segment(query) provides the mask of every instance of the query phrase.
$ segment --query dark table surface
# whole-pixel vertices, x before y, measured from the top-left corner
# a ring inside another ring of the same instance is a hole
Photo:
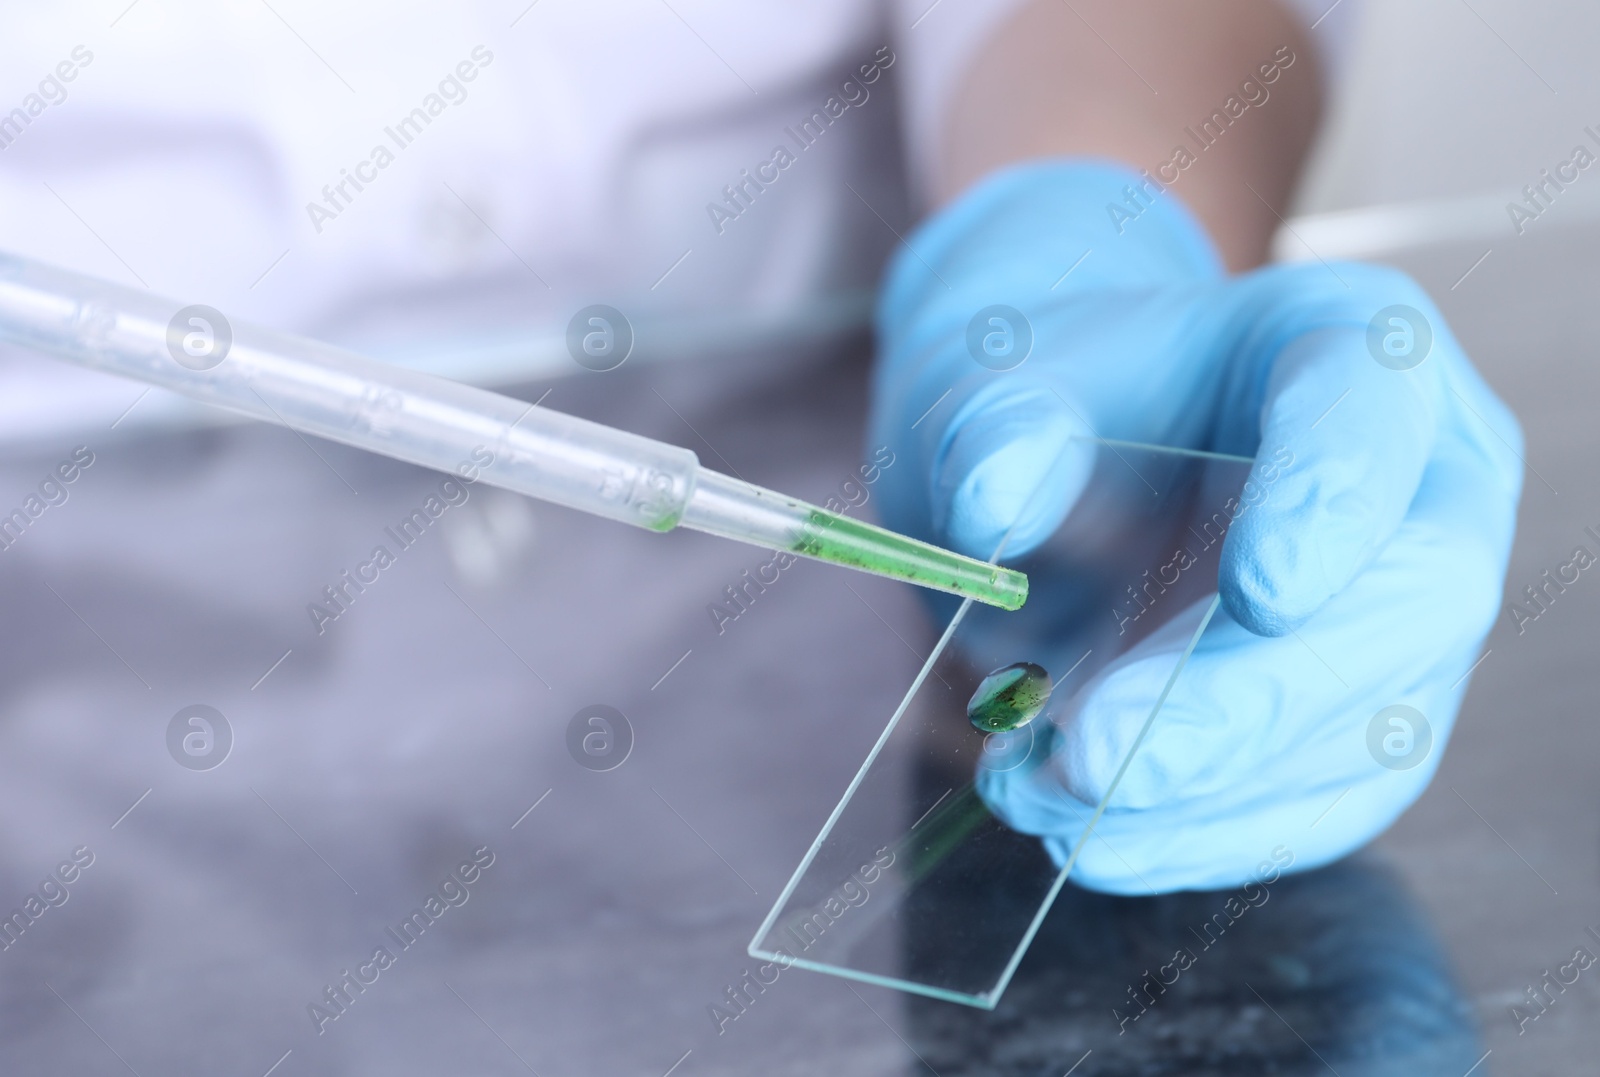
[[[1600,947],[1600,732],[1593,717],[1600,587],[1585,577],[1523,632],[1504,619],[1490,640],[1443,767],[1424,799],[1365,852],[1319,872],[1286,879],[1267,904],[1123,1035],[1113,1017],[1127,987],[1218,895],[1182,894],[1131,900],[1067,889],[1003,1002],[992,1014],[789,969],[721,1029],[709,1012],[752,965],[745,946],[933,643],[932,628],[907,587],[802,563],[722,627],[706,613],[761,552],[691,533],[655,536],[476,486],[319,633],[306,609],[436,490],[440,477],[263,425],[127,440],[110,431],[78,439],[96,453],[68,499],[50,508],[0,558],[0,906],[39,913],[0,955],[0,1073],[281,1074],[1538,1074],[1588,1073],[1600,1051],[1600,970],[1587,971],[1521,1030],[1510,1011],[1575,949]],[[1525,422],[1530,468],[1508,586],[1517,593],[1600,526],[1596,277],[1591,233],[1523,237],[1503,245],[1451,291],[1482,248],[1435,248],[1405,260],[1439,298],[1471,353]],[[722,365],[628,368],[555,383],[547,404],[694,447],[708,465],[817,501],[850,476],[862,450],[864,366],[859,358],[764,371]],[[631,752],[603,773],[575,763],[568,723],[587,706],[616,708],[632,728]],[[221,765],[190,770],[175,761],[167,727],[183,707],[216,707],[231,729],[232,745]],[[0,464],[0,507],[6,512],[77,442]],[[412,910],[437,896],[438,920],[404,949],[393,935]],[[61,892],[43,882],[75,850],[94,859]],[[493,862],[463,888],[443,880],[474,853]],[[342,1013],[326,1000],[348,969]]]

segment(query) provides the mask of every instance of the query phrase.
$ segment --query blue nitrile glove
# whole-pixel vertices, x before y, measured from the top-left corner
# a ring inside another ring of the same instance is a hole
[[[1073,870],[1080,885],[1120,894],[1240,885],[1281,845],[1297,870],[1335,860],[1376,836],[1421,794],[1436,768],[1482,641],[1497,614],[1521,484],[1519,425],[1471,366],[1427,295],[1400,272],[1350,263],[1277,266],[1230,278],[1201,228],[1170,192],[1157,192],[1134,173],[1099,162],[1058,161],[1015,167],[994,176],[928,221],[893,259],[878,314],[881,356],[875,382],[873,439],[893,446],[905,463],[884,476],[883,509],[888,525],[988,558],[1009,529],[1007,557],[1041,543],[1065,515],[1088,473],[1072,452],[1047,476],[1068,438],[1076,434],[1257,456],[1260,468],[1285,461],[1266,498],[1234,523],[1221,550],[1220,609]],[[1199,618],[1194,608],[1102,672],[1069,714],[1057,715],[1044,763],[981,776],[980,793],[1013,828],[1042,835],[1060,863],[1076,842]],[[1012,370],[1025,327],[973,317],[993,304],[1015,308],[1032,328],[1031,352]],[[1379,711],[1397,703],[1416,708],[1426,722],[1376,720]]]

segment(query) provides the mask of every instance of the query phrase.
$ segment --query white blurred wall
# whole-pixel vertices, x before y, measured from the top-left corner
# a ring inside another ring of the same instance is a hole
[[[1509,196],[1569,155],[1588,124],[1600,129],[1600,68],[1595,51],[1600,42],[1600,4],[1589,0],[1366,0],[1344,79],[1336,92],[1322,139],[1300,197],[1299,212],[1316,213],[1366,206],[1481,195]],[[1592,186],[1600,197],[1600,167],[1582,174],[1578,187]]]

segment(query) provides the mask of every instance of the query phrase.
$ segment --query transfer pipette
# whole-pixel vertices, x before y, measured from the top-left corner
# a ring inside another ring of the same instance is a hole
[[[929,587],[1015,610],[1027,599],[1025,575],[935,547],[701,467],[694,452],[447,379],[382,363],[326,344],[232,321],[212,308],[185,304],[0,253],[0,339],[174,391],[306,433],[452,474],[486,448],[495,460],[476,480],[659,532],[681,526]]]

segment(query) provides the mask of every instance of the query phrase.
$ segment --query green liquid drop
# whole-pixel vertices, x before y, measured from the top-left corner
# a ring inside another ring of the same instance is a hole
[[[817,509],[809,514],[803,536],[791,549],[803,555],[861,569],[967,597],[1008,610],[1016,610],[1026,602],[1028,584],[1025,574],[972,559],[875,526]]]
[[[1033,720],[1044,708],[1054,688],[1049,672],[1034,663],[1021,662],[993,671],[983,679],[967,706],[967,714],[974,727],[984,732],[1006,732],[1020,728]]]

